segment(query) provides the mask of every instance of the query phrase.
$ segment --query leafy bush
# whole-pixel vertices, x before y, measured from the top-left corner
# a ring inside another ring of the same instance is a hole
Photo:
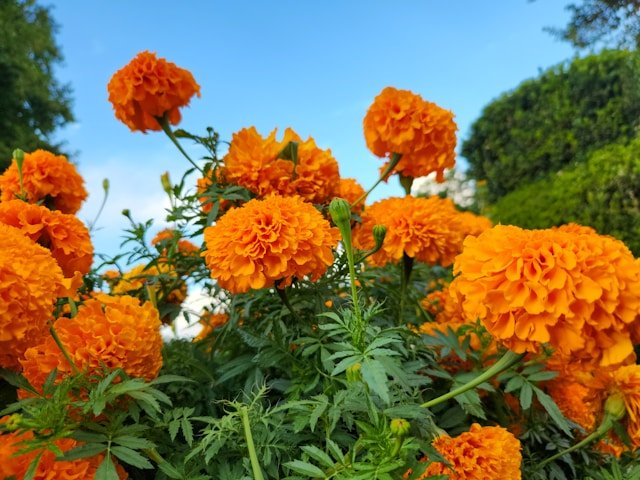
[[[637,131],[640,114],[640,85],[637,81],[640,75],[640,59],[637,53],[622,51],[605,51],[599,54],[577,59],[568,64],[561,64],[546,71],[538,78],[524,82],[514,90],[505,94],[485,107],[481,117],[472,125],[471,134],[462,146],[462,154],[470,163],[470,174],[478,180],[486,180],[489,198],[492,202],[527,183],[540,179],[548,173],[584,161],[591,151],[620,140],[632,138]]]
[[[640,137],[627,144],[620,143],[603,148],[592,153],[586,162],[524,186],[499,199],[490,211],[494,221],[506,224],[513,224],[528,228],[546,228],[550,226],[571,222],[592,226],[601,233],[610,234],[624,241],[637,256],[640,251]]]

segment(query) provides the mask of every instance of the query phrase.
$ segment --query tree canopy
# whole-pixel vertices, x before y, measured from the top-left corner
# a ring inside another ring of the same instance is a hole
[[[71,109],[70,88],[66,85],[62,85],[54,78],[54,66],[62,60],[61,52],[54,40],[56,26],[48,8],[36,4],[35,0],[0,0],[0,112],[0,171],[4,170],[10,160],[13,149],[20,148],[28,152],[41,147],[54,151],[59,150],[59,145],[52,142],[51,135],[57,128],[73,120]]]

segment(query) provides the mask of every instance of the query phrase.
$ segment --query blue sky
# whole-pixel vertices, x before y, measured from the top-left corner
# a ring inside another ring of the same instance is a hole
[[[75,159],[91,193],[79,217],[90,222],[99,207],[102,178],[109,177],[113,191],[93,238],[97,252],[115,253],[125,224],[120,211],[129,207],[137,220],[154,217],[161,222],[165,203],[158,176],[168,170],[176,180],[187,165],[162,133],[132,133],[114,117],[105,88],[112,74],[142,50],[149,50],[193,72],[203,95],[184,110],[181,127],[198,134],[211,125],[226,139],[245,126],[255,125],[261,133],[290,126],[303,137],[313,136],[320,148],[330,148],[340,164],[342,177],[355,177],[365,188],[375,181],[381,161],[367,151],[362,132],[362,118],[373,99],[386,85],[409,89],[455,113],[459,142],[466,137],[470,125],[489,101],[546,68],[573,57],[574,51],[542,30],[547,26],[563,26],[568,20],[565,0],[513,0],[475,1],[471,0],[341,1],[169,1],[163,0],[113,1],[60,0],[53,3],[53,15],[60,27],[56,38],[66,59],[56,73],[59,79],[72,85],[76,123],[59,132],[58,137],[67,141],[67,150],[76,151]],[[372,199],[401,194],[393,179],[377,191]],[[204,152],[190,148],[195,157]]]

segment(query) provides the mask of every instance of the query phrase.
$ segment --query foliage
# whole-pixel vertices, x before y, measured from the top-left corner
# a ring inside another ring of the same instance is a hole
[[[590,152],[613,142],[630,138],[636,135],[640,117],[640,57],[634,53],[622,51],[605,51],[599,54],[576,59],[571,62],[554,67],[544,72],[536,79],[526,81],[514,90],[503,95],[485,107],[481,116],[472,126],[469,138],[463,143],[462,154],[470,162],[470,174],[477,180],[485,180],[489,202],[493,202],[510,192],[547,174],[584,161]]]
[[[572,3],[565,8],[571,12],[571,17],[567,26],[562,29],[552,28],[548,30],[557,37],[569,42],[576,48],[594,47],[595,45],[602,44],[620,48],[637,48],[640,44],[640,0],[583,0],[582,4]]]
[[[495,223],[512,224],[528,228],[545,228],[571,222],[591,226],[601,233],[612,235],[622,240],[637,256],[640,252],[640,137],[630,142],[614,144],[591,153],[586,161],[571,168],[564,169],[543,179],[533,182],[518,189],[499,199],[489,212]]]
[[[54,77],[54,67],[63,60],[59,48],[55,43],[53,36],[56,26],[51,16],[49,8],[38,5],[35,0],[5,0],[0,3],[0,102],[0,111],[4,113],[0,118],[0,173],[7,167],[11,158],[11,152],[17,147],[29,152],[39,148],[56,151],[61,145],[52,143],[51,134],[58,128],[73,120],[69,86],[61,85]]]

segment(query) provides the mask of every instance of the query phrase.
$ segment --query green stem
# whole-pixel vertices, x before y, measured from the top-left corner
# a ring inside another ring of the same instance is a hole
[[[355,317],[357,324],[356,336],[354,339],[354,343],[360,347],[364,336],[364,328],[362,316],[360,308],[356,284],[357,280],[355,269],[355,265],[354,252],[352,247],[351,230],[349,227],[343,228],[339,225],[343,239],[343,243],[347,256],[350,280],[351,294]]]
[[[89,223],[89,228],[87,229],[92,233],[99,218],[102,213],[107,201],[109,192],[108,183],[108,179],[103,180],[103,188],[104,194],[102,202],[95,217],[92,222]]]
[[[475,378],[467,383],[445,394],[422,404],[421,406],[425,408],[430,408],[472,389],[488,380],[518,363],[524,358],[525,353],[518,354],[509,350],[493,365]]]
[[[276,291],[283,303],[295,319],[296,317],[297,319],[297,315],[290,302],[285,288],[280,288],[278,284],[280,282],[278,281],[275,286]]]
[[[55,329],[52,321],[48,320],[49,329],[54,341],[71,367],[73,374],[78,375],[80,371],[73,361],[70,355],[64,346],[59,337]]]
[[[366,192],[351,204],[351,209],[357,205],[362,201],[366,199],[371,192],[384,180],[386,179],[399,162],[403,154],[393,153],[390,162],[374,185]]]
[[[246,406],[242,406],[240,409],[240,413],[242,420],[246,442],[249,451],[249,455],[253,473],[254,480],[264,480],[260,465],[258,460],[251,432],[248,414],[248,410]]]
[[[568,448],[544,460],[538,464],[537,469],[541,469],[549,463],[563,456],[581,448],[602,437],[613,427],[614,419],[612,415],[606,413],[601,423],[596,430],[579,442]]]
[[[403,252],[401,279],[400,302],[400,306],[398,314],[398,325],[402,324],[403,318],[403,314],[406,301],[407,291],[408,286],[412,271],[414,260],[414,258],[410,257],[404,252]]]
[[[156,117],[156,119],[159,123],[161,127],[164,132],[178,149],[182,154],[193,166],[196,169],[202,173],[204,173],[202,169],[193,161],[182,147],[179,142],[172,130],[167,118],[165,117]]]

